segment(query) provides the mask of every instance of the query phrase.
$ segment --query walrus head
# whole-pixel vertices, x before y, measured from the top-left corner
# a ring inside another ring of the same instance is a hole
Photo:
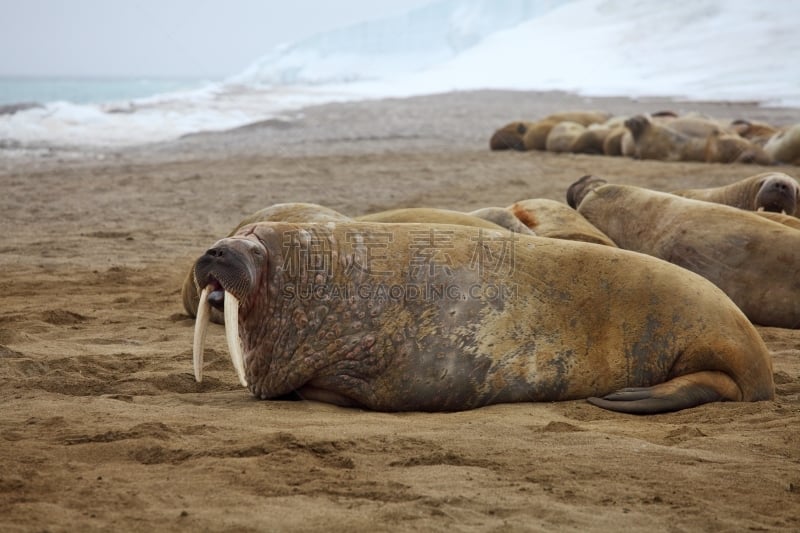
[[[642,115],[637,115],[630,118],[625,121],[624,124],[631,132],[631,133],[636,141],[647,129],[651,124],[650,120],[646,116]]]
[[[511,149],[524,152],[525,148],[523,138],[528,129],[527,125],[523,122],[512,122],[495,131],[490,140],[490,150],[504,150]]]
[[[223,310],[227,343],[233,364],[242,385],[247,387],[244,358],[239,335],[239,311],[240,301],[251,298],[259,290],[262,268],[267,256],[266,248],[256,238],[223,238],[196,261],[194,269],[196,285],[202,287],[195,327],[193,351],[193,362],[195,377],[198,382],[202,381],[203,353],[211,306]]]
[[[594,175],[585,175],[568,187],[567,196],[567,204],[574,209],[577,209],[583,199],[590,191],[607,183],[607,181]]]
[[[796,213],[798,200],[800,197],[800,185],[792,178],[784,174],[774,173],[767,176],[764,180],[756,195],[754,209],[794,215]]]

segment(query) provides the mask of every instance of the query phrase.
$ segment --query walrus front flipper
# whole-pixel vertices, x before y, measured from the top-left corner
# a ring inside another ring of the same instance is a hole
[[[650,387],[632,388],[625,388],[601,398],[591,397],[587,401],[595,406],[614,411],[635,414],[652,414],[676,411],[711,402],[727,400],[741,400],[741,393],[739,388],[727,374],[715,371],[705,371],[677,377],[667,382]]]

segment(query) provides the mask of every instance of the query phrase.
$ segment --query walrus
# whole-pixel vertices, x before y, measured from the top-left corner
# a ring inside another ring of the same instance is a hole
[[[303,398],[382,411],[458,411],[499,403],[587,399],[595,405],[620,412],[643,414],[673,411],[715,401],[760,401],[775,397],[770,355],[761,338],[739,309],[717,288],[695,274],[651,257],[607,247],[455,225],[336,222],[324,224],[258,223],[241,228],[236,235],[216,242],[197,261],[193,270],[203,293],[195,329],[193,360],[196,380],[201,381],[208,306],[222,306],[230,354],[241,383],[257,398],[269,399],[295,393]],[[432,246],[435,234],[448,239]]]
[[[545,147],[548,152],[573,152],[573,146],[579,137],[586,131],[586,127],[579,123],[570,121],[562,121],[552,128],[547,136]]]
[[[673,130],[688,136],[704,139],[709,135],[722,133],[728,131],[728,128],[723,127],[718,121],[700,115],[690,114],[667,118],[662,118],[659,122]]]
[[[494,132],[490,139],[490,150],[512,150],[523,151],[526,149],[523,142],[523,138],[531,124],[530,122],[520,121],[515,121],[505,125]]]
[[[673,130],[666,126],[654,123],[647,117],[643,115],[638,115],[625,120],[625,125],[631,133],[634,145],[634,157],[638,159],[647,159],[665,161],[705,161],[706,143],[705,139],[694,138]]]
[[[628,129],[624,125],[613,127],[603,141],[603,154],[609,156],[620,156],[622,155],[633,156],[634,151],[632,137]],[[631,146],[629,153],[623,154],[622,141],[625,134],[629,137]]]
[[[770,138],[764,146],[765,152],[774,160],[785,164],[800,165],[800,123],[795,125],[777,133]]]
[[[672,193],[680,196],[723,204],[746,210],[757,211],[762,210],[793,215],[797,214],[797,207],[800,200],[800,184],[793,178],[785,173],[775,172],[767,172],[752,176],[725,186],[712,188],[676,190]]]
[[[784,225],[796,230],[800,230],[800,219],[799,217],[786,214],[768,211],[756,211],[755,214],[767,219]]]
[[[789,227],[734,207],[692,199],[632,186],[606,184],[602,179],[592,176],[585,176],[569,187],[567,198],[586,219],[606,234],[621,248],[647,254],[670,262],[697,273],[721,288],[742,310],[751,321],[758,325],[800,329],[800,277],[797,272],[800,261],[800,233]]]
[[[528,127],[523,137],[523,143],[526,150],[535,150],[542,151],[546,150],[546,144],[547,138],[550,132],[561,120],[555,119],[544,119],[535,122]]]
[[[670,121],[660,124],[655,123],[642,114],[629,119],[624,123],[632,135],[635,146],[634,157],[641,159],[651,159],[665,161],[688,161],[718,163],[750,163],[768,165],[773,163],[772,158],[762,149],[749,141],[731,133],[714,132],[703,138],[689,135],[673,129]]]
[[[772,157],[768,155],[764,149],[748,140],[734,133],[724,133],[718,132],[709,135],[706,139],[705,150],[705,162],[712,163],[738,163],[766,165],[774,165]]]
[[[762,148],[771,137],[780,131],[778,127],[772,125],[764,122],[746,120],[744,119],[735,119],[730,124],[730,128],[740,136],[749,140]]]
[[[576,123],[586,127],[595,124],[605,123],[611,119],[608,113],[597,111],[568,111],[555,113],[548,116],[535,122],[529,126],[523,138],[523,142],[526,150],[538,150],[542,151],[547,150],[547,139],[552,129],[560,123],[566,121]]]
[[[607,246],[616,247],[615,243],[576,211],[563,203],[554,200],[544,199],[529,199],[516,202],[506,209],[512,213],[538,236],[599,244]]]
[[[621,155],[626,157],[637,158],[636,149],[636,143],[632,134],[630,130],[625,126],[625,130],[620,140],[620,147]]]
[[[322,222],[351,220],[350,218],[332,209],[317,204],[294,202],[275,204],[262,209],[244,218],[237,225],[227,236],[233,236],[238,229],[251,223],[273,221],[296,222]],[[196,317],[200,295],[200,290],[195,281],[193,265],[184,280],[181,292],[181,297],[184,308],[190,317]],[[220,312],[212,308],[211,313],[211,320],[221,325],[225,320]]]
[[[505,219],[507,226],[499,224],[489,219],[458,211],[435,208],[400,208],[356,217],[355,220],[367,222],[396,223],[429,223],[452,224],[498,230],[507,229],[519,233],[532,234],[531,230],[521,223],[512,224],[510,218]]]
[[[572,145],[571,150],[573,153],[596,154],[604,154],[604,144],[607,137],[613,130],[612,128],[597,124],[593,124],[585,129],[578,137]]]

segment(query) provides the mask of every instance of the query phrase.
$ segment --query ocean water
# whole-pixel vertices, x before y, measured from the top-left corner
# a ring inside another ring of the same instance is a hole
[[[122,102],[170,92],[196,89],[209,84],[213,80],[194,78],[178,78],[174,79],[152,78],[55,77],[0,77],[0,105],[5,105],[26,102],[34,102],[42,104],[59,101],[69,102],[75,104],[96,104],[114,102]]]

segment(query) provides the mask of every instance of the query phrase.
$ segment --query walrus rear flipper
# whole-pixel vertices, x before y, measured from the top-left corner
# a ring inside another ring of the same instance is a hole
[[[676,411],[711,402],[728,400],[741,401],[741,393],[734,381],[725,373],[714,371],[704,371],[677,377],[667,382],[650,387],[632,388],[625,388],[601,398],[591,397],[587,399],[589,403],[608,410],[633,414],[652,414]]]

